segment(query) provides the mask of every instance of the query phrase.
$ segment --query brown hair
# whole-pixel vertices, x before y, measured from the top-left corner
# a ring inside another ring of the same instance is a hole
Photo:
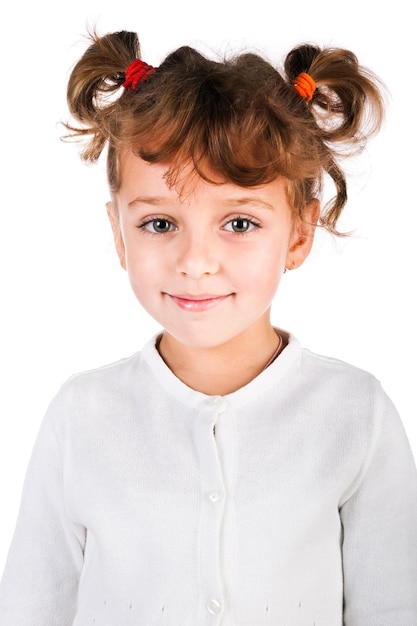
[[[358,64],[356,56],[350,51],[334,48],[321,49],[312,45],[302,45],[293,49],[285,59],[283,75],[257,54],[245,53],[220,62],[208,59],[193,48],[182,47],[168,55],[158,68],[133,91],[122,89],[126,69],[134,59],[141,57],[137,34],[123,31],[101,37],[91,33],[91,44],[73,69],[68,84],[67,96],[69,108],[78,125],[65,124],[71,137],[88,138],[81,157],[89,162],[96,162],[107,143],[108,180],[111,191],[116,193],[120,185],[119,156],[122,149],[129,148],[146,161],[168,163],[168,182],[174,185],[184,165],[192,164],[194,171],[208,181],[212,172],[237,185],[250,187],[266,183],[281,175],[287,179],[289,199],[300,215],[306,202],[320,194],[324,176],[329,175],[336,187],[336,195],[323,210],[320,223],[331,232],[337,233],[336,222],[347,200],[345,176],[338,162],[342,155],[350,154],[363,147],[367,139],[380,128],[383,118],[383,86],[376,76]],[[304,101],[294,88],[294,81],[300,72],[307,72],[314,80],[317,87],[311,102]]]

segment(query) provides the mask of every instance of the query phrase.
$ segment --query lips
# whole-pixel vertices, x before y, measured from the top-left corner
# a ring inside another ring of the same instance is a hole
[[[220,304],[232,294],[221,295],[205,294],[194,295],[188,294],[178,294],[180,295],[167,294],[172,301],[179,307],[184,310],[194,312],[201,312],[209,310]]]

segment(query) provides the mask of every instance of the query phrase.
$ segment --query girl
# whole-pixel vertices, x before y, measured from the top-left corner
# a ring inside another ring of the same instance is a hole
[[[359,147],[380,127],[384,108],[377,78],[359,66],[352,52],[304,45],[289,52],[283,76],[257,55],[245,54],[221,63],[206,59],[193,49],[183,47],[169,55],[157,69],[142,62],[136,35],[122,31],[101,38],[93,34],[91,45],[74,68],[68,84],[68,103],[76,122],[67,126],[71,136],[87,138],[83,158],[94,163],[106,147],[111,200],[108,207],[117,253],[139,301],[164,329],[139,352],[115,364],[70,378],[51,404],[36,442],[27,476],[16,531],[1,586],[0,622],[6,626],[156,626],[266,626],[417,626],[417,481],[415,464],[400,419],[377,381],[369,374],[344,363],[310,353],[291,334],[271,326],[269,311],[283,273],[301,266],[310,251],[317,224],[337,234],[337,220],[346,202],[346,184],[338,157]],[[335,198],[324,207],[319,206],[325,179],[334,182]]]

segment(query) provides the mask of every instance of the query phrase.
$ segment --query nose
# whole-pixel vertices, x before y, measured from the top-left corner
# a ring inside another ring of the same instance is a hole
[[[214,237],[210,235],[207,231],[200,230],[195,232],[183,232],[178,240],[178,246],[176,264],[176,271],[190,278],[197,279],[205,275],[209,275],[217,273],[220,265],[219,258],[219,251]]]

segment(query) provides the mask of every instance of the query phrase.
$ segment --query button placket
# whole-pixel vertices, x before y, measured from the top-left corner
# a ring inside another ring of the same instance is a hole
[[[214,396],[207,400],[204,415],[204,421],[209,427],[209,431],[205,428],[200,431],[199,438],[200,443],[196,442],[200,458],[202,495],[205,501],[202,511],[201,526],[200,560],[202,588],[201,587],[202,597],[206,599],[201,608],[205,613],[210,624],[217,624],[224,609],[223,604],[223,598],[225,593],[221,561],[221,550],[226,494],[222,463],[216,438],[213,434],[213,426],[217,423],[220,428],[222,420],[218,418],[228,411],[228,401],[221,396]]]
[[[215,396],[210,399],[210,403],[215,410],[215,414],[217,418],[226,412],[228,404],[226,400],[221,396]],[[224,491],[221,489],[214,489],[209,492],[208,497],[209,501],[213,504],[218,504],[224,499],[225,495]]]

